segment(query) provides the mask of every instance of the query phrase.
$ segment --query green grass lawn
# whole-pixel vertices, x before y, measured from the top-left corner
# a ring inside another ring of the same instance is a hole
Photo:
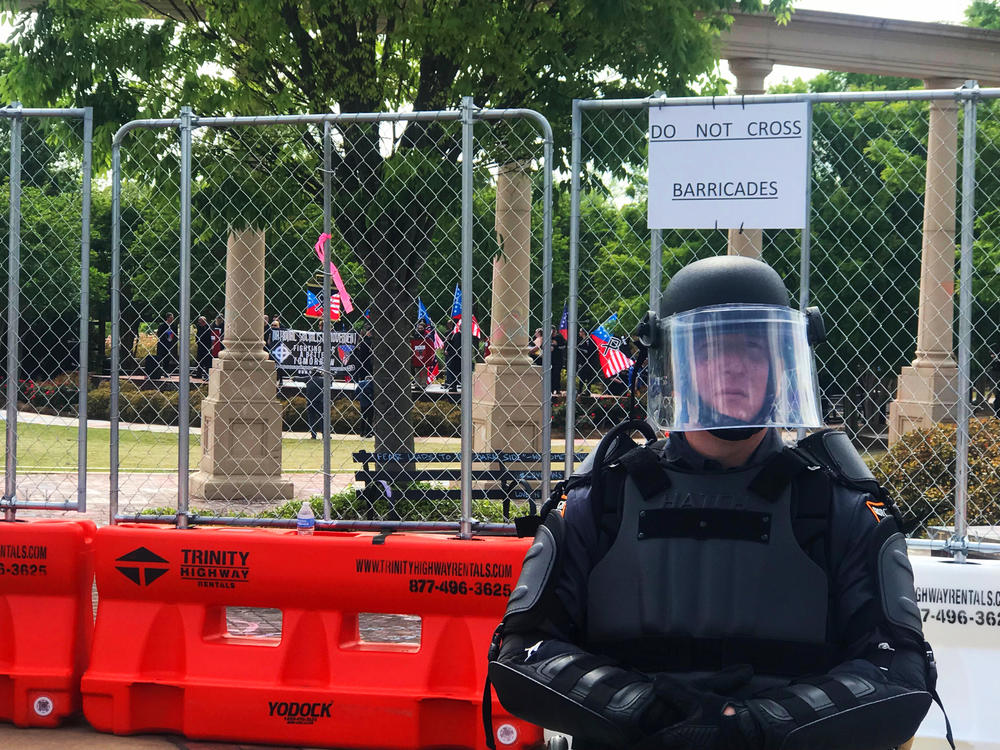
[[[17,462],[20,471],[75,471],[77,464],[77,428],[70,426],[48,425],[21,423],[18,427]],[[119,432],[120,469],[124,471],[170,471],[176,467],[178,446],[176,433],[123,430]],[[316,472],[323,468],[322,440],[286,438],[283,442],[283,466],[285,472]],[[334,470],[353,470],[351,454],[365,448],[372,450],[372,440],[352,437],[334,437],[331,441],[331,465]],[[90,428],[88,432],[87,453],[88,471],[108,470],[110,429]],[[460,451],[460,440],[418,439],[416,443],[416,451]],[[193,434],[190,438],[190,467],[196,468],[201,456],[200,436]]]
[[[77,464],[77,428],[72,426],[19,423],[18,428],[17,459],[19,471],[75,471]],[[177,466],[177,433],[123,430],[119,432],[120,470],[125,471],[172,471]],[[322,440],[284,438],[282,461],[285,473],[322,471],[323,461]],[[334,436],[331,442],[331,466],[334,471],[354,471],[351,453],[364,449],[372,450],[372,439]],[[106,428],[92,428],[88,430],[87,457],[88,471],[107,471],[109,466],[109,448],[110,430]],[[417,438],[415,448],[419,452],[458,452],[461,448],[459,439]],[[200,435],[192,435],[190,439],[190,466],[196,469],[201,455]],[[553,441],[553,451],[563,451],[563,440]]]

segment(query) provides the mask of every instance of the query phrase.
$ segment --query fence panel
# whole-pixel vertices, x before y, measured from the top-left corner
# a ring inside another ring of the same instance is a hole
[[[529,395],[505,393],[490,412],[494,416],[519,398],[533,416],[543,412],[542,379],[528,357],[528,327],[545,313],[548,202],[551,138],[542,119],[525,112],[469,111],[468,124],[477,138],[463,149],[462,112],[367,115],[312,115],[266,118],[191,118],[190,218],[184,218],[184,119],[131,123],[116,136],[119,159],[136,174],[120,184],[121,339],[120,456],[115,513],[120,518],[193,515],[242,523],[287,524],[303,500],[313,498],[327,525],[460,525],[463,422],[492,424],[461,405],[461,335],[453,309],[461,285],[464,227],[468,226],[472,284],[464,292],[475,319],[472,355],[479,363],[495,322],[491,262],[499,256],[495,224],[513,221],[524,252],[508,275],[523,364],[537,385]],[[537,434],[529,446],[502,429],[478,436],[465,447],[481,479],[471,516],[482,522],[505,523],[513,512],[498,496],[500,484],[516,503],[543,480],[545,455],[535,455],[529,466],[489,459],[483,452],[542,451],[541,419],[533,417]],[[507,164],[517,165],[517,196],[527,212],[497,219],[497,185]],[[188,381],[191,428],[185,471],[167,474],[183,460],[183,385]],[[531,487],[511,489],[515,471],[530,471]],[[182,266],[185,226],[190,227],[190,268]],[[330,331],[323,328],[324,299],[329,299]],[[472,179],[463,187],[464,161],[472,166]],[[148,179],[159,164],[163,180]],[[164,315],[180,310],[169,324]]]
[[[649,308],[649,301],[676,271],[691,261],[727,252],[726,230],[650,230],[647,226],[646,204],[647,121],[647,107],[601,106],[603,102],[581,102],[581,130],[580,163],[584,169],[579,202],[576,372],[578,381],[575,402],[575,430],[580,437],[597,436],[625,418],[629,387],[635,371],[625,366],[625,360],[609,361],[606,368],[598,351],[601,334],[592,335],[600,325],[611,337],[610,344],[634,361],[639,353],[633,337],[637,324]],[[787,230],[764,231],[762,257],[780,272],[797,299],[799,279],[799,232]],[[644,414],[644,373],[640,368],[638,412]],[[659,266],[650,267],[653,246],[660,248]],[[749,228],[744,232],[735,231],[738,242],[755,231]]]
[[[971,309],[970,403],[974,417],[969,424],[969,523],[988,536],[995,521],[996,467],[997,426],[985,418],[994,412],[1000,338],[997,333],[996,252],[988,228],[996,193],[995,90],[950,92],[880,92],[717,98],[716,105],[751,106],[757,102],[808,101],[811,111],[809,234],[796,230],[733,230],[648,230],[646,220],[648,108],[710,103],[710,99],[589,101],[575,103],[574,171],[580,178],[572,199],[571,256],[577,254],[580,342],[604,320],[620,327],[610,332],[630,355],[627,341],[646,306],[674,271],[695,259],[730,252],[756,252],[784,277],[793,300],[821,307],[829,338],[816,352],[825,423],[845,430],[897,499],[915,537],[930,537],[944,547],[955,521],[956,474],[964,482],[955,461],[960,338],[963,315],[959,309],[959,256],[949,248],[961,249],[963,127],[967,115],[975,125],[978,178]],[[940,417],[953,426],[907,432],[889,451],[889,405],[897,398],[898,378],[915,358],[946,382],[941,394],[952,403]],[[576,368],[581,386],[574,419],[577,436],[602,429],[622,414],[623,376],[606,377],[590,344],[581,344]],[[979,119],[961,110],[973,97],[981,98]],[[942,173],[926,188],[928,160]],[[927,289],[920,322],[921,284]],[[957,429],[959,448],[966,431]]]
[[[3,364],[0,393],[5,422],[4,504],[11,519],[15,508],[86,510],[88,447],[86,424],[87,388],[91,366],[100,367],[100,353],[90,342],[104,337],[90,322],[90,262],[92,113],[90,109],[27,109],[14,104],[0,109],[5,125],[0,153],[6,209],[0,217],[0,230],[8,239],[8,259],[0,273],[6,333],[0,347]],[[94,269],[96,307],[99,311],[108,295],[99,266]],[[107,457],[97,449],[89,463],[92,469],[107,465]]]
[[[1000,244],[997,233],[1000,208],[1000,99],[990,96],[977,102],[974,199],[975,213],[971,276],[970,343],[971,368],[969,373],[972,385],[970,403],[973,415],[970,425],[968,461],[967,516],[970,542],[982,541],[995,543],[1000,541],[1000,510],[997,505],[1000,494]]]

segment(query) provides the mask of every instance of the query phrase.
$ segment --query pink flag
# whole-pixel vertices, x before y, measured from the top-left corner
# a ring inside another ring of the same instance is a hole
[[[329,263],[330,273],[339,294],[341,303],[345,313],[349,313],[353,311],[353,305],[352,300],[345,287],[336,265],[331,260]],[[323,232],[319,237],[314,247],[316,253],[322,265],[325,261],[324,245],[333,237],[329,234]]]

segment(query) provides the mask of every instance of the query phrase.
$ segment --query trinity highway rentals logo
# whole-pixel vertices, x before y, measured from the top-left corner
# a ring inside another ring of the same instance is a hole
[[[119,572],[139,586],[147,586],[169,571],[169,562],[151,551],[145,547],[140,547],[118,558],[116,567]]]
[[[232,589],[239,583],[246,583],[249,579],[250,567],[248,563],[250,552],[233,549],[192,549],[181,549],[182,557],[180,569],[180,579],[193,581],[198,587]]]

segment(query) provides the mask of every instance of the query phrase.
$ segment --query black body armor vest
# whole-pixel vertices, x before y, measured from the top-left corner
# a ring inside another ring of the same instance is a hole
[[[741,470],[709,474],[679,472],[661,463],[654,469],[662,473],[662,489],[651,493],[648,477],[639,484],[626,474],[622,488],[620,524],[611,547],[589,574],[586,647],[648,672],[674,672],[687,677],[714,672],[740,663],[754,668],[753,690],[787,682],[789,677],[826,671],[832,664],[833,653],[828,634],[828,574],[802,549],[793,529],[791,505],[795,482],[787,483],[769,498],[748,488],[759,474],[765,478],[769,464],[751,466]]]

